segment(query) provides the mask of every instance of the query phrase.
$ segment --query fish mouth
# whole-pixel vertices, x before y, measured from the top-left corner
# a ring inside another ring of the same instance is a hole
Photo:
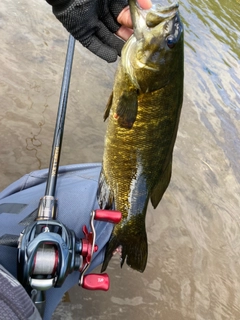
[[[159,4],[153,5],[153,7],[147,12],[146,17],[146,25],[150,28],[152,28],[164,21],[172,19],[177,13],[178,12],[179,4],[176,2],[168,6],[160,6]]]
[[[147,10],[142,9],[138,4],[136,0],[129,0],[129,4],[131,15],[133,26],[134,34],[136,38],[136,39],[140,39],[142,36],[142,34],[146,28],[153,28],[162,23],[163,21],[170,20],[178,13],[179,3],[175,2],[168,6],[162,6],[159,4],[153,4],[151,8]]]

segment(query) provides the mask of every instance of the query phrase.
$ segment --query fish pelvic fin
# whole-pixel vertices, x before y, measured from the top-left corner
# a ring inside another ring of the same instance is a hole
[[[125,261],[129,267],[140,272],[144,271],[147,263],[148,249],[147,236],[145,228],[145,224],[144,219],[141,223],[141,227],[139,230],[139,221],[136,223],[133,221],[141,217],[135,217],[129,220],[132,222],[127,222],[124,226],[120,228],[116,227],[115,228],[106,247],[105,256],[102,267],[101,272],[105,271],[113,255],[117,248],[121,247],[121,262],[120,264],[122,268]],[[145,219],[145,217],[142,218]]]
[[[172,157],[168,164],[160,178],[160,179],[154,187],[151,193],[151,202],[154,208],[155,209],[158,205],[164,194],[170,182],[172,170]]]
[[[102,209],[110,210],[114,210],[115,205],[114,204],[114,194],[108,183],[107,183],[103,169],[102,170],[100,174],[98,187],[97,194],[97,198],[99,206]]]

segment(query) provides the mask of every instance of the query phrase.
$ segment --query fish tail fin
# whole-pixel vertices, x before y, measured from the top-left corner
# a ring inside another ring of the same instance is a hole
[[[102,267],[102,272],[106,270],[107,266],[113,255],[114,251],[120,247],[121,249],[121,268],[125,261],[131,268],[140,272],[144,272],[147,262],[148,251],[147,236],[145,228],[145,221],[141,229],[135,228],[133,223],[128,223],[121,228],[122,229],[116,227],[111,236],[106,248],[104,261]]]

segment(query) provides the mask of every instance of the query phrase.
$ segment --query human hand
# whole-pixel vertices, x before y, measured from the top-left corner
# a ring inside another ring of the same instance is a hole
[[[58,19],[69,32],[73,35],[75,39],[79,40],[82,45],[101,58],[108,62],[112,62],[116,61],[118,54],[120,57],[122,48],[124,44],[124,40],[127,40],[132,33],[131,26],[132,28],[131,18],[127,0],[55,0],[47,0],[47,2],[53,6],[53,12]],[[139,5],[146,10],[151,7],[151,0],[138,0]]]
[[[126,6],[120,13],[117,18],[118,23],[121,25],[119,29],[116,33],[118,36],[124,40],[126,40],[131,36],[133,32],[132,27],[132,23],[130,11],[129,6]],[[141,8],[146,10],[151,8],[152,4],[151,0],[138,0],[137,2]]]

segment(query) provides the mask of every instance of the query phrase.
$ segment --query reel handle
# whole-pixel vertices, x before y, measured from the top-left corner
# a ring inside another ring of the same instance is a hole
[[[86,226],[82,227],[86,238],[81,242],[84,243],[84,253],[83,266],[80,270],[81,274],[79,281],[79,285],[86,289],[91,290],[101,290],[108,291],[110,283],[109,277],[106,273],[104,274],[91,274],[85,275],[85,274],[89,267],[92,259],[93,253],[97,251],[98,249],[95,243],[96,237],[96,233],[94,225],[94,221],[103,221],[112,223],[116,224],[120,222],[122,215],[119,211],[97,209],[97,210],[92,211],[91,216],[90,224],[91,228],[91,231],[88,231]]]
[[[116,224],[120,222],[122,217],[122,216],[121,212],[117,211],[109,210],[104,210],[99,209],[95,210],[94,220],[101,221],[109,222],[112,223]]]
[[[83,279],[82,287],[85,289],[90,290],[99,290],[108,291],[110,284],[109,276],[106,273],[102,274],[91,273],[91,274],[84,276]]]

